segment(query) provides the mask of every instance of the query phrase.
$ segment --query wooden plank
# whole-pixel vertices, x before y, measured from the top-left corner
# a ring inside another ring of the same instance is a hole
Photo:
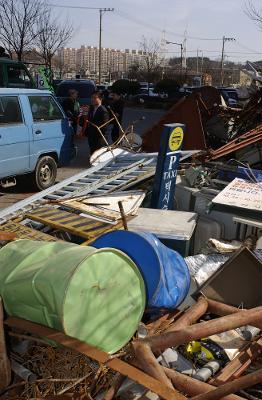
[[[157,394],[162,398],[166,400],[186,400],[186,398],[174,389],[168,387],[156,379],[151,377],[140,370],[125,362],[117,358],[110,358],[109,354],[95,347],[74,338],[68,336],[63,333],[47,327],[15,317],[10,317],[4,322],[10,327],[24,331],[40,337],[44,337],[49,340],[54,341],[63,346],[74,350],[89,357],[94,360],[106,365],[107,367],[112,369],[131,379]]]
[[[0,230],[3,231],[7,232],[11,232],[15,234],[17,239],[29,239],[39,241],[43,241],[54,242],[58,240],[58,239],[50,235],[41,232],[35,229],[28,227],[16,222],[10,221],[2,225],[0,225]]]
[[[30,219],[41,223],[47,226],[50,226],[57,230],[64,231],[83,238],[87,240],[88,244],[96,238],[104,233],[121,228],[122,226],[122,221],[115,225],[114,225],[99,221],[86,217],[81,216],[77,214],[55,208],[49,207],[43,207],[34,210],[26,214],[26,217]]]

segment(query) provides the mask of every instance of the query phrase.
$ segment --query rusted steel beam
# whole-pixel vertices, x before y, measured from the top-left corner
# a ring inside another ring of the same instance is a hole
[[[177,331],[164,333],[162,335],[154,336],[138,340],[148,343],[151,347],[153,351],[162,351],[169,347],[175,347],[190,342],[190,341],[199,339],[206,337],[250,324],[252,325],[261,320],[262,312],[262,306],[248,310],[244,310],[234,314],[219,318],[206,322],[202,322],[182,329]]]
[[[212,391],[217,388],[213,386],[204,382],[199,381],[191,377],[182,374],[174,370],[169,369],[164,367],[165,374],[171,379],[173,384],[176,388],[178,390],[184,393],[189,396],[196,396],[203,393]],[[222,397],[223,400],[245,400],[241,397],[233,394]]]
[[[135,342],[133,345],[136,357],[139,363],[139,366],[147,373],[151,376],[157,379],[167,386],[173,388],[173,386],[170,380],[168,379],[161,366],[157,361],[150,347],[150,346],[145,343],[141,342]],[[177,399],[185,399],[183,395],[177,394]]]
[[[235,380],[218,387],[214,390],[210,391],[206,393],[195,396],[192,400],[218,400],[222,398],[227,395],[232,394],[239,391],[250,387],[262,382],[262,367],[261,369],[239,378]]]
[[[176,321],[168,328],[166,332],[170,332],[178,330],[191,325],[197,321],[201,316],[205,314],[208,308],[208,301],[204,296],[200,296],[195,304],[191,307]]]
[[[231,380],[240,376],[250,365],[255,360],[262,355],[262,338],[259,338],[248,346],[248,348],[244,349],[231,361],[217,374],[215,378],[208,382],[215,385],[215,386],[219,386]]]
[[[11,368],[9,359],[7,353],[6,345],[5,340],[4,326],[3,321],[4,317],[3,302],[1,296],[0,299],[0,390],[4,389],[10,384],[11,380]]]
[[[251,144],[258,142],[262,140],[262,124],[260,124],[257,128],[246,133],[240,136],[223,146],[216,150],[211,150],[210,154],[208,158],[209,159],[214,160],[238,150],[243,148]]]
[[[110,359],[110,355],[107,353],[95,347],[74,338],[68,336],[61,332],[20,318],[10,317],[5,322],[7,326],[27,332],[40,337],[44,337],[49,340],[57,343],[63,346],[74,350],[89,357],[90,358],[99,362],[129,378],[140,384],[146,388],[157,394],[162,398],[166,400],[178,400],[177,393],[173,388],[168,387],[158,380],[146,374],[140,370],[125,362],[117,358]]]
[[[118,206],[120,211],[122,222],[124,227],[124,231],[125,229],[127,232],[128,228],[127,221],[124,209],[122,202],[123,201],[118,201]]]
[[[241,309],[236,308],[236,307],[219,302],[214,300],[208,299],[207,298],[208,304],[208,311],[216,315],[223,316],[225,316],[239,312]],[[260,329],[262,329],[262,314],[261,316],[261,322],[255,323],[257,324],[253,325]]]

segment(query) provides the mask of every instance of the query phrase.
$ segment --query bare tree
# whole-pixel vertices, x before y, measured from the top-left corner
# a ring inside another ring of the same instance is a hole
[[[160,53],[161,49],[160,44],[152,39],[148,39],[143,36],[140,45],[140,49],[143,53],[144,57],[143,56],[144,64],[141,70],[142,74],[145,78],[148,83],[148,92],[149,90],[149,83],[154,80],[160,76],[160,69],[164,62],[163,58]]]
[[[39,34],[39,19],[43,11],[44,5],[43,0],[0,0],[0,40],[4,47],[8,50],[10,54],[15,53],[19,61],[22,60],[23,54],[26,50],[32,49],[37,35]]]
[[[35,42],[39,53],[43,59],[45,63],[46,67],[51,68],[52,64],[52,60],[55,54],[59,48],[64,47],[66,43],[70,40],[73,35],[74,30],[72,24],[67,21],[60,23],[57,18],[53,16],[50,8],[46,5],[46,10],[41,16],[39,20],[39,33],[36,37]]]
[[[256,8],[251,0],[248,0],[245,7],[245,12],[247,16],[257,24],[260,29],[261,31],[262,29],[262,9],[258,9]]]

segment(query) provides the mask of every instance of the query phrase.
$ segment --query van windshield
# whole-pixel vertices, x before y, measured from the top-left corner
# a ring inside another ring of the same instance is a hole
[[[30,88],[32,87],[32,83],[29,75],[24,67],[19,65],[8,65],[7,67],[8,87],[13,88]]]

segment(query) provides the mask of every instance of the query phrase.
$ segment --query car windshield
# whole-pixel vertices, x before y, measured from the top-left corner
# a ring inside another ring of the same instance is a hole
[[[67,83],[62,83],[58,85],[57,89],[56,94],[59,97],[68,97],[69,90],[72,89],[76,90],[78,92],[78,96],[80,99],[83,98],[90,98],[94,91],[95,91],[95,87],[93,83],[75,82],[65,82]]]

